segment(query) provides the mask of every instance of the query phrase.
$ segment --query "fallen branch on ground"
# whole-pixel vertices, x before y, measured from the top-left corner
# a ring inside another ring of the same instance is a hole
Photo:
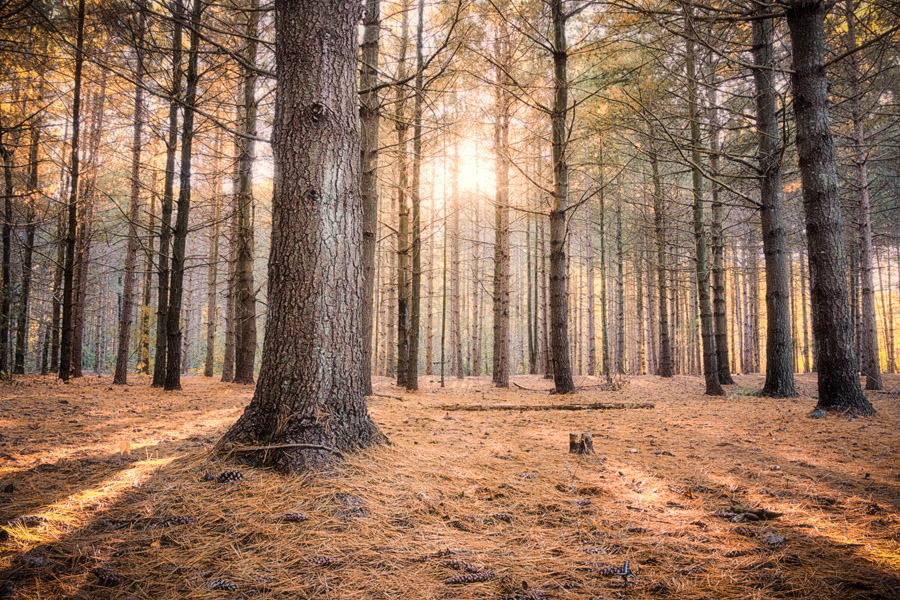
[[[520,411],[538,411],[561,410],[577,411],[584,410],[609,410],[655,408],[655,404],[649,403],[591,403],[589,404],[561,404],[539,405],[515,404],[496,404],[492,405],[476,404],[469,405],[461,404],[439,405],[437,409],[448,411],[480,411],[497,410]]]

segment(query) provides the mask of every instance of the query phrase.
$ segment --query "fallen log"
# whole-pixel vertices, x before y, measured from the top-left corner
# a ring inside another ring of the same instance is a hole
[[[495,410],[518,411],[539,411],[562,410],[566,411],[599,410],[646,409],[656,408],[653,403],[590,403],[588,404],[556,404],[540,405],[518,404],[495,404],[491,405],[479,404],[459,404],[439,405],[437,409],[447,411],[484,411]]]

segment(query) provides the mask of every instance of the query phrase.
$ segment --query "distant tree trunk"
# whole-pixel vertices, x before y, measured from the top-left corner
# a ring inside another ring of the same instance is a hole
[[[509,387],[510,331],[510,300],[509,177],[508,147],[509,129],[509,98],[503,87],[506,83],[505,71],[509,61],[509,44],[505,37],[505,31],[496,31],[494,43],[494,54],[498,63],[495,77],[496,95],[494,121],[494,132],[495,174],[496,178],[495,199],[493,294],[493,359],[492,382],[503,389]]]
[[[26,201],[25,214],[26,212],[25,237],[22,258],[22,282],[19,296],[15,356],[14,373],[23,374],[27,349],[27,334],[29,319],[29,313],[33,259],[36,229],[36,204],[39,198],[39,152],[40,134],[43,121],[39,112],[34,118],[31,126],[28,171],[28,192],[30,196]],[[44,93],[44,80],[41,76],[36,101],[37,106],[42,105]]]
[[[753,54],[756,67],[753,71],[756,88],[756,115],[757,119],[759,170],[761,177],[761,215],[766,277],[766,302],[767,318],[765,383],[762,391],[763,395],[775,397],[792,397],[796,395],[792,364],[791,307],[789,263],[790,259],[784,226],[781,160],[782,149],[777,112],[778,96],[774,86],[773,19],[758,19],[753,21]]]
[[[616,337],[615,362],[615,372],[620,375],[625,373],[627,368],[626,361],[626,328],[624,300],[624,254],[622,234],[622,223],[621,202],[617,202],[615,210],[616,223],[615,228],[616,254],[616,265],[617,271],[615,284],[616,302],[615,333]]]
[[[60,362],[60,348],[61,334],[60,325],[63,288],[63,275],[66,252],[66,211],[60,211],[57,219],[56,240],[57,253],[54,274],[51,306],[50,337],[50,362],[48,372],[58,374]],[[64,190],[65,186],[59,189]]]
[[[638,342],[636,372],[639,376],[647,373],[646,342],[645,314],[644,277],[644,264],[643,246],[636,252],[635,267],[636,291],[636,315],[638,335]]]
[[[366,8],[363,20],[364,30],[361,52],[360,73],[359,79],[361,91],[360,104],[361,138],[361,192],[363,199],[363,262],[364,267],[363,330],[363,343],[364,359],[362,367],[366,394],[371,394],[372,344],[372,321],[374,298],[375,256],[378,221],[378,200],[377,177],[379,144],[380,100],[377,89],[380,46],[380,27],[381,7],[380,0],[366,0]]]
[[[667,278],[667,268],[666,241],[665,236],[666,228],[661,181],[655,144],[655,131],[651,126],[649,147],[650,151],[651,177],[653,188],[654,226],[657,259],[656,263],[659,325],[658,330],[659,343],[658,366],[658,375],[667,378],[674,376],[674,366],[670,336]]]
[[[191,196],[191,179],[192,145],[194,130],[194,114],[199,76],[198,66],[200,38],[199,34],[200,20],[203,4],[203,0],[194,0],[190,21],[190,45],[184,102],[184,115],[182,127],[180,178],[180,186],[175,225],[172,242],[172,253],[166,333],[168,339],[166,355],[167,357],[165,390],[181,390],[182,340],[181,317],[186,243]]]
[[[711,210],[712,214],[711,233],[711,242],[713,258],[712,275],[714,335],[717,358],[718,377],[721,384],[734,385],[729,366],[729,346],[727,320],[727,307],[725,283],[725,252],[723,222],[723,205],[719,197],[720,192],[718,183],[711,181]],[[718,93],[715,59],[713,58],[709,76],[710,80],[707,84],[708,107],[710,126],[710,166],[713,176],[719,176],[720,135],[721,129],[719,122]]]
[[[173,75],[169,107],[165,173],[163,197],[161,204],[160,241],[158,262],[156,347],[152,387],[164,387],[167,373],[169,293],[170,267],[170,251],[172,232],[171,222],[173,209],[174,193],[175,163],[178,139],[178,113],[180,105],[182,72],[182,22],[184,9],[182,0],[173,0],[173,6],[172,63]]]
[[[450,334],[451,356],[451,373],[460,379],[464,378],[462,326],[461,313],[460,267],[460,225],[459,214],[461,209],[460,205],[458,184],[459,174],[458,140],[454,135],[453,156],[453,166],[451,196],[450,231]]]
[[[0,125],[0,157],[2,157],[4,178],[4,204],[2,234],[2,263],[0,279],[0,377],[9,373],[9,348],[11,321],[11,302],[13,294],[11,276],[11,247],[13,223],[13,207],[14,189],[11,144],[4,142],[2,138],[4,131]]]
[[[204,377],[212,377],[214,373],[215,357],[216,328],[218,319],[217,292],[219,245],[221,209],[221,190],[217,179],[214,190],[213,205],[213,230],[210,235],[209,248],[209,262],[207,276],[207,312],[206,335],[206,358],[204,368]],[[216,144],[217,149],[216,156],[220,156],[221,148],[221,137],[217,137]]]
[[[707,260],[707,249],[703,218],[702,175],[699,167],[701,160],[699,111],[698,106],[696,64],[693,24],[692,5],[685,7],[685,33],[687,77],[687,96],[690,122],[693,201],[693,225],[696,254],[697,295],[699,306],[703,359],[703,371],[706,382],[706,395],[725,395],[719,381],[712,308],[710,302],[709,270]]]
[[[83,60],[85,0],[79,0],[78,8],[72,111],[72,125],[70,175],[70,194],[67,208],[68,214],[66,234],[66,251],[63,269],[62,336],[60,349],[59,378],[67,382],[71,376],[73,335],[73,315],[75,256],[75,239],[77,224],[77,210],[79,167],[79,149],[81,85]]]
[[[606,219],[604,167],[601,141],[601,146],[599,150],[600,187],[599,196],[599,224],[600,246],[600,272],[601,288],[600,295],[601,317],[602,371],[607,381],[612,381],[612,363],[610,355],[608,301],[607,255],[606,248]]]
[[[564,7],[564,0],[551,0],[551,15],[553,30],[554,98],[551,118],[554,191],[550,211],[550,289],[551,349],[553,356],[553,370],[555,391],[558,395],[575,392],[568,351],[568,339],[567,260],[565,249],[569,178],[566,151],[568,136],[567,116],[568,112],[568,89],[567,66],[568,50],[566,38],[566,28],[567,14]]]
[[[408,154],[408,125],[406,111],[406,90],[397,85],[395,107],[396,105],[395,123],[398,139],[397,160],[398,182],[398,212],[399,216],[397,249],[398,257],[397,348],[397,386],[407,387],[410,357],[410,266],[409,211],[407,196],[409,191]],[[398,79],[402,80],[407,78],[408,24],[409,0],[401,0],[401,32],[397,74]]]
[[[421,201],[422,125],[422,107],[424,99],[423,33],[424,23],[424,0],[419,0],[416,51],[416,69],[413,117],[413,178],[410,198],[412,211],[411,220],[411,276],[409,340],[406,387],[408,391],[418,390],[418,374],[420,327],[421,283]]]
[[[247,66],[243,75],[243,107],[241,113],[243,121],[241,128],[244,135],[239,138],[236,248],[235,285],[235,329],[234,340],[235,352],[234,383],[253,384],[257,340],[256,317],[256,298],[253,268],[254,243],[252,174],[255,157],[255,140],[257,127],[256,72]],[[250,0],[246,31],[247,48],[244,59],[249,66],[256,62],[258,26],[260,16],[258,0]]]
[[[150,340],[151,326],[153,262],[155,233],[155,204],[157,184],[157,170],[154,170],[151,188],[147,230],[147,247],[145,258],[142,305],[140,310],[139,329],[138,372],[150,375]]]
[[[793,0],[786,9],[793,54],[793,70],[791,84],[797,132],[797,145],[801,175],[812,287],[812,309],[819,379],[818,409],[866,415],[875,411],[863,394],[859,383],[857,359],[854,353],[846,283],[843,276],[845,268],[839,191],[827,100],[827,83],[824,65],[824,23],[827,5],[823,0]]]
[[[221,381],[228,383],[233,382],[234,378],[235,348],[235,277],[237,226],[238,219],[237,214],[237,197],[233,194],[232,201],[232,215],[229,223],[227,239],[228,243],[226,287],[225,296],[223,367]],[[236,160],[232,179],[233,189],[237,189],[239,185],[239,166]],[[239,141],[235,135],[233,146],[235,157],[238,153]]]
[[[861,315],[860,344],[861,370],[866,376],[866,390],[882,390],[879,346],[875,310],[873,267],[873,250],[868,170],[867,144],[863,120],[864,116],[860,90],[861,76],[857,54],[851,54],[848,58],[850,71],[851,117],[853,128],[854,157],[858,206],[859,268],[861,288]],[[846,35],[848,50],[852,51],[857,48],[856,37],[856,23],[854,13],[853,0],[845,0],[845,8],[847,27]]]
[[[140,212],[140,196],[141,184],[140,179],[143,121],[143,82],[144,76],[143,63],[144,17],[142,11],[138,18],[138,29],[135,47],[135,97],[134,101],[130,204],[121,312],[119,322],[116,363],[113,383],[123,385],[127,384],[128,367],[131,343],[131,329],[135,295],[135,275],[138,245],[138,223]]]
[[[268,463],[287,473],[326,469],[334,463],[337,454],[376,443],[385,439],[367,414],[363,378],[358,364],[362,359],[362,204],[359,192],[360,149],[356,83],[358,6],[354,3],[314,0],[276,0],[275,11],[277,83],[273,144],[276,178],[273,197],[272,250],[269,266],[268,323],[258,384],[250,405],[218,446],[227,453],[232,445],[263,445],[260,451],[243,451],[235,454],[253,464]],[[314,258],[317,269],[304,268]],[[338,235],[322,235],[323,230],[342,233]]]
[[[425,337],[426,337],[425,360],[426,375],[433,375],[433,361],[434,357],[433,338],[434,303],[432,301],[434,293],[434,267],[435,263],[434,248],[433,244],[429,246],[429,258],[427,267],[425,300],[426,310]]]
[[[595,318],[595,296],[594,292],[595,282],[595,268],[593,244],[593,231],[592,206],[589,202],[585,208],[585,271],[587,282],[587,367],[588,375],[597,376],[597,364]]]

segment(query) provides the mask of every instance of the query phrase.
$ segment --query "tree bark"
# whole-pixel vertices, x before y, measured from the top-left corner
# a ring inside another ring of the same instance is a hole
[[[75,237],[77,225],[77,210],[79,167],[79,151],[81,85],[83,61],[85,0],[79,0],[78,8],[72,112],[72,135],[71,139],[70,182],[66,236],[66,250],[63,271],[62,334],[60,349],[59,378],[68,383],[71,374],[73,335],[73,316],[75,249]]]
[[[793,0],[786,10],[793,53],[793,71],[791,78],[798,150],[810,264],[813,327],[816,343],[819,397],[817,407],[824,410],[866,415],[874,413],[874,409],[862,393],[858,375],[858,364],[853,347],[852,324],[850,320],[846,283],[844,279],[845,259],[842,236],[842,220],[833,141],[831,133],[827,95],[827,81],[824,64],[824,23],[827,5],[821,0]]]
[[[693,225],[696,254],[696,269],[697,295],[699,307],[703,358],[703,373],[705,378],[707,395],[725,395],[719,381],[712,308],[710,301],[709,270],[707,262],[707,249],[703,218],[702,176],[699,165],[701,160],[699,115],[698,106],[695,45],[694,40],[692,5],[687,5],[685,9],[685,33],[687,73],[687,93],[690,123],[693,203]]]
[[[658,330],[659,346],[657,375],[666,378],[674,377],[674,366],[670,336],[669,314],[667,280],[667,268],[665,207],[663,202],[661,180],[655,143],[655,130],[651,126],[649,147],[653,190],[654,228],[657,259],[656,263],[659,325]]]
[[[565,249],[569,178],[566,152],[568,137],[568,89],[567,66],[568,50],[566,36],[567,15],[563,0],[551,0],[551,16],[553,31],[554,96],[551,118],[554,189],[550,212],[550,291],[551,349],[553,356],[553,369],[555,392],[561,394],[575,392],[575,387],[572,378],[568,348],[568,339],[567,259]]]
[[[276,0],[275,11],[277,81],[273,144],[276,177],[273,196],[272,249],[269,262],[268,320],[258,384],[250,405],[218,446],[222,451],[232,447],[226,444],[263,446],[263,450],[240,452],[236,456],[255,464],[269,464],[287,473],[320,470],[333,466],[337,454],[382,441],[383,437],[367,414],[363,379],[359,365],[362,358],[362,204],[359,192],[360,149],[356,74],[360,7],[355,3],[315,0]],[[284,447],[299,443],[305,447]]]
[[[199,30],[203,0],[194,0],[190,18],[190,45],[184,102],[184,115],[182,127],[180,178],[180,186],[175,224],[172,242],[172,253],[166,331],[168,341],[166,354],[167,358],[165,386],[166,390],[181,390],[182,336],[181,317],[186,244],[191,197],[192,159],[192,146],[194,130],[194,114],[199,76],[198,66],[199,56]]]
[[[509,182],[508,142],[509,136],[509,97],[504,88],[506,81],[505,73],[509,64],[509,45],[505,31],[499,25],[494,42],[494,55],[498,62],[495,75],[494,149],[496,186],[495,190],[493,296],[493,358],[492,381],[497,387],[509,388],[510,334],[510,295]]]
[[[239,138],[236,249],[234,304],[235,329],[234,340],[235,351],[234,384],[253,384],[257,339],[256,316],[256,297],[253,270],[254,241],[252,171],[255,158],[255,139],[257,128],[256,72],[247,66],[243,75],[243,105],[241,113],[243,121],[241,128],[244,135]],[[259,0],[250,0],[246,31],[247,47],[244,59],[249,66],[256,62],[259,15]]]
[[[137,39],[135,45],[135,94],[133,114],[133,128],[130,203],[128,222],[128,236],[126,250],[121,312],[119,322],[116,363],[113,383],[123,385],[127,384],[128,367],[130,350],[132,318],[134,310],[135,290],[135,275],[138,245],[138,233],[137,229],[140,210],[140,179],[143,121],[143,82],[144,76],[143,59],[144,17],[142,11],[137,18],[138,24]]]
[[[410,357],[410,267],[409,210],[407,199],[409,189],[408,156],[408,125],[406,111],[406,91],[400,86],[396,86],[396,107],[395,122],[398,139],[397,158],[398,184],[398,214],[399,214],[397,251],[398,265],[397,340],[397,386],[407,387]],[[398,79],[402,80],[407,78],[408,23],[409,0],[403,0],[400,8],[401,14],[401,33],[397,73]]]
[[[173,29],[172,65],[173,73],[172,86],[170,91],[169,116],[164,187],[161,205],[160,238],[159,254],[157,264],[158,273],[157,296],[157,319],[154,367],[152,387],[164,387],[167,372],[168,336],[167,330],[169,307],[170,251],[172,232],[171,224],[174,196],[175,163],[178,139],[178,113],[180,105],[182,72],[182,36],[183,0],[174,0],[172,11],[174,24]]]
[[[756,88],[756,107],[759,172],[761,176],[761,215],[766,277],[766,299],[767,321],[765,382],[761,394],[774,397],[792,397],[796,395],[792,362],[792,339],[790,326],[792,322],[789,268],[789,256],[784,225],[781,160],[782,149],[777,112],[778,96],[774,86],[773,19],[758,19],[753,21],[753,53],[755,65],[753,72]]]
[[[206,346],[204,370],[204,377],[212,377],[214,373],[216,341],[216,333],[218,318],[217,294],[221,208],[221,179],[217,177],[213,192],[213,223],[209,243],[209,252],[207,276],[207,311],[206,334]],[[216,139],[215,149],[216,163],[216,173],[220,172],[218,158],[221,154],[222,148],[221,131],[218,131]]]
[[[375,257],[378,221],[378,196],[377,181],[380,114],[380,99],[377,89],[380,46],[380,27],[381,7],[380,0],[366,0],[366,8],[363,20],[364,29],[362,45],[359,81],[361,90],[360,105],[361,137],[361,192],[363,200],[363,262],[364,268],[363,307],[363,377],[366,394],[371,394],[372,348],[373,340],[372,323],[374,302]]]

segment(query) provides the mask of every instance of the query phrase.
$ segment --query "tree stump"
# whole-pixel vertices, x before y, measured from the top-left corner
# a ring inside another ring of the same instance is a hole
[[[569,433],[569,454],[594,454],[593,440],[591,432],[583,432],[580,436],[576,433]]]

